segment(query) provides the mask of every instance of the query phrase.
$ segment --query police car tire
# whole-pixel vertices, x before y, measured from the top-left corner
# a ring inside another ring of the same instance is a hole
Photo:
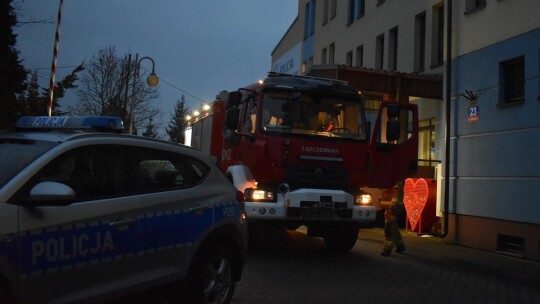
[[[0,285],[0,303],[12,303],[12,300],[8,291],[4,286]]]
[[[231,301],[234,291],[236,283],[234,279],[235,265],[233,255],[227,247],[223,246],[214,246],[206,249],[198,259],[191,276],[190,283],[190,288],[188,298],[188,303],[212,303],[227,304]],[[216,295],[215,291],[222,291],[222,299],[215,302],[215,298],[208,301],[208,297]],[[205,295],[205,291],[211,285],[215,285],[210,287],[214,291],[209,295]],[[217,283],[217,290],[214,288]]]

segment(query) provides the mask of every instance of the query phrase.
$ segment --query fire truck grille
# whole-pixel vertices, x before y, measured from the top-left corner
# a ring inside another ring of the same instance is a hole
[[[290,166],[287,169],[286,181],[292,189],[305,188],[343,189],[348,188],[348,171],[343,167],[336,167],[322,168],[318,167],[314,168],[312,167]]]

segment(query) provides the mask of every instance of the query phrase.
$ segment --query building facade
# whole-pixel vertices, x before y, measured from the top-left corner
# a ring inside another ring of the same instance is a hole
[[[536,15],[540,8],[540,0],[452,0],[451,53],[451,79],[443,81],[444,89],[449,84],[451,99],[449,179],[449,219],[446,240],[468,246],[540,261],[540,118],[540,18]],[[272,70],[285,73],[307,74],[317,66],[339,65],[422,75],[438,75],[445,78],[448,1],[432,0],[298,0],[298,15],[272,53]],[[421,128],[419,154],[420,163],[432,167],[445,162],[446,113],[444,100],[410,97],[409,102],[418,103]],[[443,197],[444,188],[439,187],[438,197]]]

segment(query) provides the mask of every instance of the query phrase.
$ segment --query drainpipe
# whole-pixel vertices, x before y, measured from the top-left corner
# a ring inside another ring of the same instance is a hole
[[[446,8],[447,12],[446,17],[447,21],[446,38],[446,65],[445,69],[446,79],[445,93],[446,105],[446,128],[445,151],[445,166],[444,173],[445,171],[444,188],[444,215],[443,219],[444,223],[443,230],[441,235],[442,239],[448,235],[449,217],[449,212],[450,164],[450,154],[451,118],[450,112],[451,110],[451,73],[452,57],[451,53],[452,49],[452,0],[447,0]]]

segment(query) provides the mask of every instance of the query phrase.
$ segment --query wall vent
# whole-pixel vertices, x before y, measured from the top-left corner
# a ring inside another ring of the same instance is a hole
[[[525,239],[522,237],[512,236],[508,235],[498,234],[497,237],[497,252],[507,254],[520,257],[524,257],[525,253]]]

